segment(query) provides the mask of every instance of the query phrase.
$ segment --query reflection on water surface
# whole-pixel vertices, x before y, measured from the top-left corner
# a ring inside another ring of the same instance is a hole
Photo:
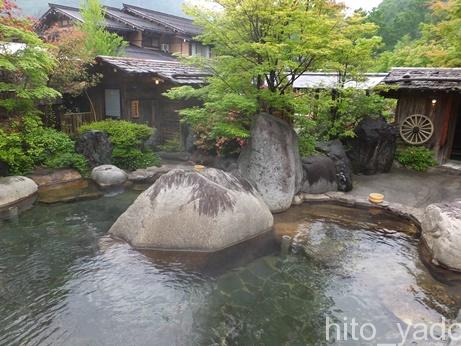
[[[419,259],[416,239],[412,235],[393,231],[388,224],[374,231],[373,223],[348,209],[334,212],[365,221],[350,227],[322,220],[329,208],[297,207],[277,217],[276,234],[289,234],[295,237],[293,252],[282,257],[270,239],[258,239],[248,246],[238,248],[216,257],[140,253],[121,243],[106,242],[103,237],[114,221],[136,197],[136,193],[129,192],[115,197],[77,203],[46,206],[40,205],[23,214],[16,221],[0,224],[0,344],[133,345],[237,344],[241,345],[324,344],[325,316],[339,320],[345,317],[374,322],[378,327],[378,339],[390,342],[399,335],[394,323],[436,322],[442,318],[455,318],[459,309],[460,293],[458,284],[444,284],[433,279]],[[393,227],[402,230],[392,220]]]

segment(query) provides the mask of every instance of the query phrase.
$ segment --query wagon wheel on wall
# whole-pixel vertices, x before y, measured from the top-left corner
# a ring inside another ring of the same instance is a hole
[[[425,143],[430,140],[434,132],[434,127],[432,122],[430,118],[424,115],[420,114],[415,114],[409,116],[405,118],[400,127],[400,134],[403,140],[407,143],[414,145],[420,145]]]

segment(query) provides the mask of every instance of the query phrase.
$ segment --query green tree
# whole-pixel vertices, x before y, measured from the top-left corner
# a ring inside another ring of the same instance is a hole
[[[402,37],[407,36],[412,40],[421,37],[420,23],[429,23],[431,20],[431,11],[429,6],[430,0],[383,0],[380,5],[371,11],[368,17],[369,21],[376,24],[379,28],[378,33],[383,39],[382,51],[392,51],[397,43],[401,40]]]
[[[422,29],[423,30],[424,44],[433,46],[433,49],[429,49],[426,54],[432,61],[433,65],[449,67],[457,67],[461,66],[461,0],[437,0],[432,4],[433,14],[439,21],[435,24],[424,25]]]
[[[421,24],[421,37],[414,40],[409,36],[405,36],[397,44],[392,52],[385,52],[380,56],[374,69],[381,71],[388,71],[391,66],[422,66],[457,67],[461,66],[461,0],[436,0],[431,5],[433,23],[427,23]]]
[[[257,0],[222,0],[218,2],[222,8],[217,11],[200,8],[189,9],[189,13],[195,18],[197,24],[203,28],[203,32],[198,38],[202,43],[213,46],[213,55],[212,59],[194,58],[192,61],[211,73],[207,85],[197,89],[186,87],[174,88],[166,94],[172,99],[197,98],[203,102],[203,106],[184,109],[180,113],[185,119],[198,133],[199,139],[205,147],[215,144],[219,151],[226,151],[226,140],[235,146],[242,144],[249,135],[248,130],[252,115],[260,111],[266,111],[291,121],[294,113],[303,108],[303,99],[293,89],[294,82],[306,71],[320,69],[337,71],[342,70],[345,75],[357,73],[364,68],[370,58],[363,55],[369,53],[379,40],[371,34],[375,27],[371,24],[365,24],[357,17],[347,19],[342,7],[329,0],[279,0],[275,1]]]
[[[0,68],[0,73],[1,77],[0,82],[0,106],[13,115],[21,115],[36,112],[36,107],[39,102],[51,100],[60,96],[59,92],[48,86],[49,75],[56,65],[56,61],[47,49],[50,47],[43,43],[36,34],[22,29],[0,24]]]
[[[105,11],[99,0],[86,0],[81,7],[81,14],[83,21],[80,25],[80,30],[85,34],[85,41],[84,45],[87,53],[93,56],[102,55],[113,56],[122,55],[127,43],[117,34],[108,32],[105,28]]]

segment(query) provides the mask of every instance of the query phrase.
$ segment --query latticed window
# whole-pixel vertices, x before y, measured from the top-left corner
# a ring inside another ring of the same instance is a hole
[[[131,103],[130,110],[131,118],[139,118],[139,100],[132,100]]]

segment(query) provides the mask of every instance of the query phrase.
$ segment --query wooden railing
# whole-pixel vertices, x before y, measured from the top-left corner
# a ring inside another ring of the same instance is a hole
[[[80,127],[84,124],[90,123],[90,122],[94,121],[94,117],[93,113],[89,112],[82,113],[66,113],[61,116],[61,130],[66,133],[70,135],[74,135],[78,134]]]

